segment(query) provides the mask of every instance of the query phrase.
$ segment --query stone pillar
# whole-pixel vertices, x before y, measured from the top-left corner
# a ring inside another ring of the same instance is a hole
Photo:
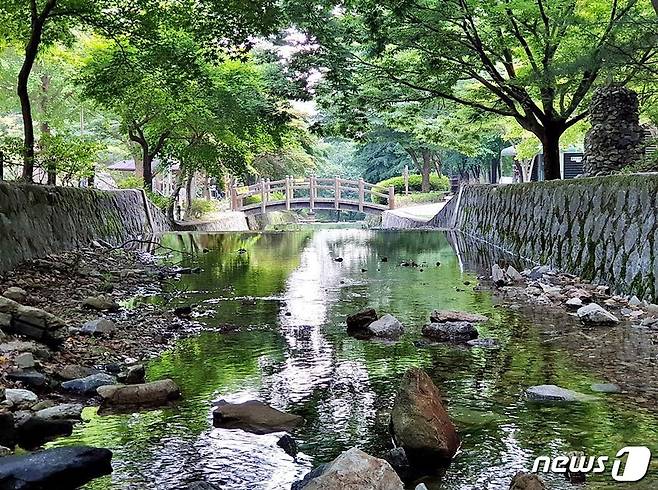
[[[613,85],[600,88],[594,92],[590,106],[590,120],[592,127],[585,136],[584,173],[589,176],[610,174],[618,172],[627,165],[637,162],[644,155],[642,146],[644,137],[643,129],[639,122],[639,103],[637,93],[627,88]]]

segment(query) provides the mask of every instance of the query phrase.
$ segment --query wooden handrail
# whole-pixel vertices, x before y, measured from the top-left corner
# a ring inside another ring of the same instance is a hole
[[[313,211],[318,203],[322,203],[325,209],[329,202],[335,210],[341,209],[341,205],[356,205],[362,213],[366,208],[378,211],[388,208],[392,210],[395,206],[395,191],[393,186],[389,187],[387,194],[385,188],[365,182],[363,179],[353,180],[338,177],[330,178],[319,178],[312,175],[306,178],[296,178],[292,176],[287,176],[283,179],[273,181],[263,178],[257,183],[246,186],[239,186],[235,184],[230,188],[231,209],[237,211],[256,208],[265,214],[268,206],[285,204],[286,210],[291,210],[294,204],[298,207],[305,204]],[[244,200],[251,196],[259,196],[261,202],[252,204],[244,205]],[[295,197],[295,190],[308,190],[308,195],[304,197]],[[373,196],[385,201],[387,205],[378,204],[373,201]],[[273,193],[281,193],[285,197],[275,199]]]

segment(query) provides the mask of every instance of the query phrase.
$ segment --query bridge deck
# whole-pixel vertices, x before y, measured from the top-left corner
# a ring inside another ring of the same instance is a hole
[[[262,180],[258,183],[250,186],[242,187],[232,186],[231,191],[231,206],[233,210],[240,211],[250,215],[293,209],[304,209],[339,210],[378,214],[390,209],[394,209],[394,187],[389,187],[387,193],[383,193],[375,185],[364,182],[363,179],[355,180],[342,179],[338,177],[332,179],[311,177],[304,179],[295,179],[291,177],[278,181]],[[244,204],[244,199],[255,195],[258,201],[250,204]],[[373,196],[376,196],[378,201],[383,201],[387,204],[373,203]],[[301,194],[296,196],[295,191]]]

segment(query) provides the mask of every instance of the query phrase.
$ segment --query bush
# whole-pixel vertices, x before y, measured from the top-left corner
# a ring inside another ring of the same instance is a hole
[[[249,205],[254,204],[261,203],[262,198],[260,194],[255,194],[244,198],[244,205]],[[285,194],[281,191],[275,191],[270,194],[270,201],[285,201]]]
[[[142,178],[132,175],[123,178],[117,182],[117,186],[121,189],[142,189],[144,186],[144,182]]]
[[[404,176],[396,176],[377,183],[373,190],[387,195],[389,186],[394,186],[396,195],[400,195],[405,192]],[[448,191],[450,188],[450,183],[448,177],[443,175],[439,177],[434,173],[430,175],[430,191]],[[420,192],[422,184],[422,176],[419,174],[411,174],[409,177],[409,192]],[[372,202],[379,204],[385,203],[386,199],[371,194]]]
[[[190,216],[194,218],[198,219],[202,217],[206,214],[211,213],[217,210],[217,202],[213,200],[203,199],[193,199],[189,212]]]

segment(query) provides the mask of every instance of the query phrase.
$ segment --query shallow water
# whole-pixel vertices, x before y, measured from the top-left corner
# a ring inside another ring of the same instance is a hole
[[[148,379],[173,378],[183,389],[183,399],[173,407],[135,414],[98,416],[93,408],[85,410],[86,423],[78,426],[72,437],[61,439],[54,445],[89,444],[113,449],[114,475],[90,483],[86,489],[174,489],[196,480],[209,480],[226,489],[287,489],[316,463],[327,461],[354,444],[377,456],[392,446],[387,430],[388,416],[401,375],[411,366],[424,367],[439,387],[462,437],[463,448],[442,479],[426,480],[429,489],[506,489],[516,470],[530,470],[535,456],[557,456],[573,451],[612,456],[625,445],[645,445],[658,451],[658,418],[625,395],[600,395],[596,402],[549,406],[533,404],[522,398],[524,388],[538,384],[554,384],[588,393],[591,382],[605,381],[597,370],[572,357],[573,341],[564,342],[564,332],[578,327],[565,315],[539,317],[498,306],[488,292],[474,290],[477,271],[462,270],[471,262],[465,249],[458,256],[443,233],[423,231],[390,232],[349,229],[324,229],[281,233],[174,234],[163,237],[164,245],[194,254],[171,254],[170,259],[204,268],[201,274],[183,276],[170,292],[177,293],[171,305],[195,303],[203,333],[178,341],[173,348],[148,364]],[[302,453],[295,462],[276,445],[279,435],[255,435],[212,427],[212,402],[222,398],[233,401],[257,398],[276,407],[304,416],[306,423],[296,434]],[[480,328],[480,337],[496,337],[502,348],[495,350],[423,343],[419,330],[433,308],[473,311],[489,316],[492,320]],[[357,340],[345,335],[345,316],[366,306],[396,315],[408,329],[397,343]],[[653,463],[648,477],[638,484],[614,483],[608,473],[591,480],[587,488],[658,488],[657,466]],[[547,475],[551,488],[573,488],[561,476]],[[415,261],[420,267],[401,267],[402,261]],[[240,327],[228,334],[217,331],[228,326]]]

